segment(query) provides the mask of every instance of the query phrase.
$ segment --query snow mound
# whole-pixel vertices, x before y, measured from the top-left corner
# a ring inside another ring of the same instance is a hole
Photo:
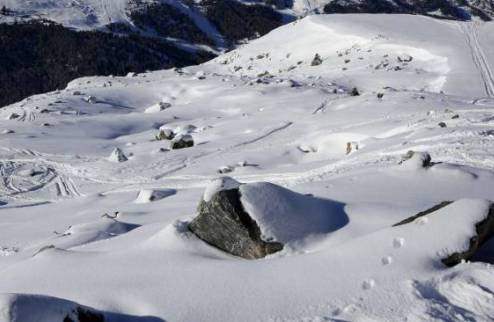
[[[230,177],[226,176],[212,180],[207,186],[203,195],[203,199],[205,202],[209,202],[215,194],[219,192],[220,191],[234,189],[240,187],[241,183]]]
[[[139,192],[139,193],[134,203],[141,204],[157,201],[173,195],[177,192],[173,189],[144,189]]]
[[[491,321],[494,319],[494,271],[490,269],[484,264],[472,264],[466,263],[451,271],[447,271],[427,281],[415,281],[413,285],[419,298],[422,300],[411,316],[411,320],[430,320],[431,315],[436,316],[438,321],[458,321],[462,320]]]
[[[95,310],[80,305],[74,302],[52,297],[38,295],[16,294],[0,294],[0,321],[11,322],[41,322],[70,321],[81,322],[85,320],[80,319],[80,315],[84,314],[91,315],[92,319],[90,320],[95,322],[104,321],[103,315]]]
[[[329,233],[338,230],[347,224],[349,220],[344,210],[344,205],[337,202],[300,194],[270,183],[254,183],[240,186],[241,200],[246,212],[254,219],[261,229],[263,239],[267,241],[273,240],[287,244],[289,243],[303,240],[310,236]]]
[[[98,241],[113,238],[129,232],[141,226],[138,225],[121,222],[111,218],[102,218],[96,221],[72,226],[62,233],[42,244],[51,243],[55,248],[66,249],[76,247]]]
[[[0,322],[57,322],[68,321],[77,322],[132,321],[160,322],[164,320],[158,318],[146,316],[140,317],[109,312],[103,312],[65,299],[43,295],[23,294],[8,293],[6,294],[0,294]]]

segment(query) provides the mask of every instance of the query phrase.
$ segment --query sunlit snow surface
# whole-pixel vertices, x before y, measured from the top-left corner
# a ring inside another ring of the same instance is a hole
[[[464,250],[476,222],[483,219],[494,194],[494,83],[490,66],[494,66],[494,24],[458,23],[411,16],[332,15],[307,18],[281,28],[256,41],[201,66],[122,77],[93,77],[74,80],[65,90],[34,96],[0,110],[0,294],[0,321],[9,321],[10,311],[19,312],[14,321],[38,321],[35,317],[59,318],[60,312],[79,303],[107,313],[110,321],[435,321],[469,320],[486,321],[494,319],[493,292],[494,271],[486,263],[465,264],[446,270],[439,260],[451,252]],[[262,183],[243,188],[246,206],[266,228],[265,237],[279,238],[288,243],[283,251],[261,260],[249,261],[229,256],[195,238],[186,228],[210,181],[220,176],[220,169],[241,183],[269,182],[293,191]],[[195,147],[170,151],[169,141],[155,139],[161,126],[193,137]],[[411,150],[430,152],[435,165],[427,170],[400,163],[402,155]],[[396,228],[391,225],[445,200],[459,200],[430,217]],[[114,163],[108,159],[118,147],[128,160]],[[275,208],[290,214],[290,221],[277,223]],[[316,52],[324,59],[322,65],[310,66]],[[324,227],[306,225],[303,216],[309,216]],[[362,95],[348,95],[355,86]],[[166,109],[148,109],[162,102]]]

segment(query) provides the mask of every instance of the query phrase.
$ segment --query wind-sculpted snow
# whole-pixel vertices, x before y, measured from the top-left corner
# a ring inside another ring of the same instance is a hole
[[[83,305],[103,314],[123,314],[130,321],[318,321],[330,320],[366,321],[448,321],[456,319],[484,321],[492,319],[492,268],[486,264],[466,262],[448,270],[441,260],[452,253],[465,251],[494,199],[494,100],[488,96],[490,53],[494,52],[490,24],[478,24],[474,35],[461,23],[413,16],[335,15],[310,17],[288,25],[201,66],[116,77],[88,77],[72,81],[66,89],[34,96],[0,110],[0,294],[38,294],[45,296],[32,312],[51,312],[51,308]],[[198,239],[186,227],[197,214],[198,203],[220,190],[239,186],[240,181],[244,207],[265,229],[265,237],[279,238],[289,245],[281,251],[259,260],[247,261],[225,253]],[[175,135],[192,137],[194,145],[175,150],[169,147]],[[399,226],[392,226],[446,201],[448,206]],[[485,244],[477,258],[492,263],[492,241]],[[126,159],[109,158],[117,148]],[[233,179],[213,181],[225,174]],[[317,53],[322,62],[312,66]],[[22,306],[26,315],[32,306]]]

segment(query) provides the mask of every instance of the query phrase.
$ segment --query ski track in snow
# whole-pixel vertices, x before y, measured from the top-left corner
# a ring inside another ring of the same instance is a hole
[[[460,27],[463,31],[466,37],[468,45],[471,49],[472,55],[474,62],[477,67],[482,79],[485,89],[486,95],[489,97],[494,97],[494,75],[485,54],[479,39],[479,26],[477,22],[471,22],[467,23],[461,23]]]

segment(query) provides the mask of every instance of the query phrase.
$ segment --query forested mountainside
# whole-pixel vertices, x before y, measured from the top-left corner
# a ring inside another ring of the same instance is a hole
[[[266,34],[272,30],[305,15],[321,13],[401,13],[422,14],[440,18],[463,20],[477,19],[490,20],[494,10],[493,2],[488,0],[327,0],[110,0],[85,0],[77,1],[61,0],[54,3],[46,0],[0,0],[0,72],[0,107],[12,103],[30,95],[65,87],[68,81],[78,77],[90,75],[116,75],[197,64],[248,41]]]

